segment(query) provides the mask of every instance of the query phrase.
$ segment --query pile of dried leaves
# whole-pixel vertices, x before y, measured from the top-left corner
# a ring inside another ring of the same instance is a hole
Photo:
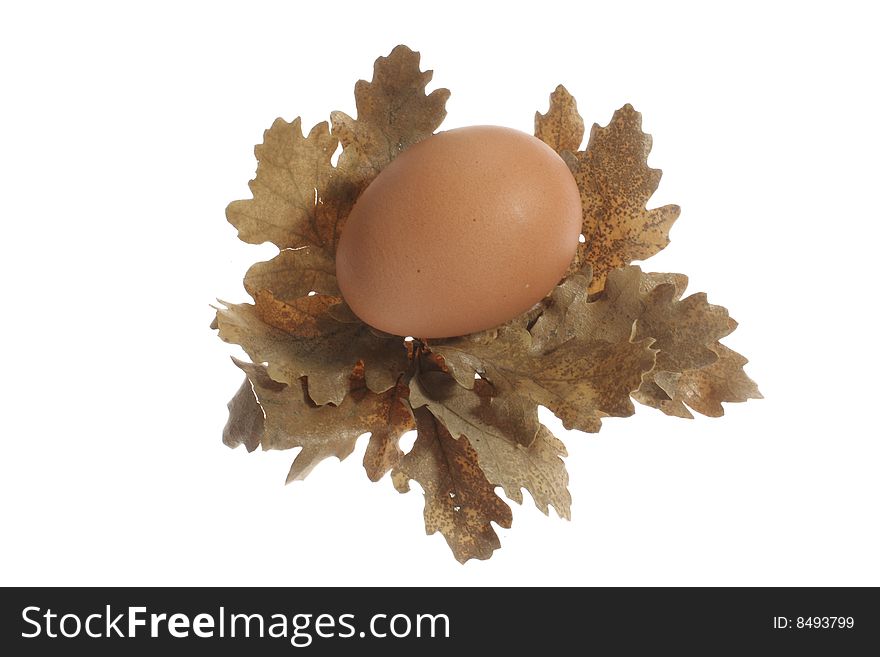
[[[428,342],[379,333],[357,319],[340,298],[335,278],[334,252],[347,216],[359,194],[400,151],[432,134],[444,119],[447,89],[424,93],[432,72],[419,70],[419,55],[401,45],[375,63],[373,80],[355,85],[357,119],[337,111],[303,137],[300,121],[276,120],[255,150],[259,164],[251,188],[253,199],[231,202],[226,214],[244,242],[277,244],[279,255],[250,267],[243,282],[254,304],[221,304],[214,325],[223,340],[240,345],[254,362],[234,361],[247,377],[230,403],[224,443],[253,450],[300,448],[287,480],[303,479],[322,459],[351,455],[359,435],[370,434],[363,467],[374,482],[390,471],[394,487],[405,493],[412,479],[424,489],[427,533],[442,532],[458,561],[487,558],[501,545],[491,523],[509,528],[512,511],[495,489],[520,504],[525,488],[545,515],[551,505],[562,518],[571,514],[563,445],[538,419],[538,404],[551,409],[569,429],[597,432],[604,416],[625,417],[634,413],[633,400],[678,417],[692,417],[689,409],[711,416],[723,415],[722,402],[741,402],[761,395],[742,369],[747,360],[719,342],[737,326],[723,307],[708,304],[705,293],[683,296],[687,280],[682,274],[647,273],[629,264],[663,250],[680,208],[671,205],[649,210],[645,208],[662,174],[646,165],[652,138],[642,132],[640,115],[628,104],[616,112],[607,127],[593,126],[585,150],[579,150],[585,128],[572,96],[560,85],[551,96],[549,112],[535,116],[535,133],[568,162],[583,197],[584,237],[566,278],[541,303],[524,315],[488,332]],[[402,434],[415,428],[416,444],[405,455],[398,446]],[[343,147],[335,167],[330,160],[340,142]]]

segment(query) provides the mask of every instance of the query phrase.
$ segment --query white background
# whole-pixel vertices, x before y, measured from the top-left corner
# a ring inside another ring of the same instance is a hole
[[[877,22],[862,3],[737,3],[724,12],[710,3],[383,3],[172,3],[5,3],[0,17],[2,238],[2,451],[0,455],[0,584],[526,585],[879,585],[876,272],[878,231]],[[236,352],[209,331],[214,297],[245,301],[241,278],[249,263],[272,256],[273,247],[244,245],[223,216],[228,201],[246,197],[255,166],[252,148],[277,115],[312,125],[336,108],[354,114],[353,83],[371,75],[373,60],[401,42],[419,50],[437,85],[452,89],[445,128],[489,122],[531,131],[535,109],[546,111],[550,91],[562,81],[576,97],[587,122],[607,123],[614,109],[631,101],[656,139],[650,163],[666,172],[653,204],[679,203],[683,209],[669,247],[646,266],[652,270],[683,272],[741,322],[726,344],[746,354],[766,400],[728,406],[724,419],[678,420],[641,406],[634,418],[607,420],[601,435],[564,434],[574,502],[572,522],[544,517],[529,500],[514,509],[513,530],[499,530],[503,547],[489,562],[456,563],[440,535],[424,536],[421,493],[399,495],[387,479],[372,485],[361,469],[364,438],[348,461],[325,461],[303,482],[282,486],[292,455],[227,449],[219,442],[229,400],[242,378],[227,356]]]

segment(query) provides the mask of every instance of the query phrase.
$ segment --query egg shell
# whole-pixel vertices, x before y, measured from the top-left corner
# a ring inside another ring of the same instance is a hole
[[[340,291],[353,312],[369,325],[392,334],[425,338],[458,336],[496,327],[528,310],[549,293],[562,278],[575,253],[582,224],[580,195],[571,171],[555,151],[535,137],[513,129],[495,126],[472,126],[438,133],[405,150],[372,181],[356,202],[342,232],[336,253],[336,269]]]

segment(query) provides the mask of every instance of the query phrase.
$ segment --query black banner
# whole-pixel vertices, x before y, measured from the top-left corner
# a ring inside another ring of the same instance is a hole
[[[60,655],[75,650],[91,655],[117,655],[144,648],[170,655],[192,655],[194,650],[245,649],[264,655],[373,653],[382,654],[438,654],[451,650],[487,650],[537,656],[559,651],[588,654],[597,648],[613,649],[616,654],[631,654],[651,646],[672,654],[714,654],[720,650],[748,650],[750,654],[863,654],[880,646],[880,602],[876,589],[809,588],[781,589],[637,589],[557,589],[523,588],[491,589],[366,588],[206,589],[128,588],[23,588],[2,590],[0,647],[5,655]]]

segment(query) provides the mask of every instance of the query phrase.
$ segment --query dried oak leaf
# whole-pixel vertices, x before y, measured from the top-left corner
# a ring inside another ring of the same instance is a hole
[[[233,359],[236,365],[245,372],[247,379],[236,397],[244,396],[245,385],[253,401],[234,409],[230,407],[229,425],[249,425],[257,410],[262,420],[259,431],[238,434],[250,452],[259,444],[265,449],[281,449],[302,448],[292,465],[286,481],[303,480],[321,460],[334,455],[341,461],[351,454],[360,435],[370,432],[370,459],[365,458],[365,467],[371,479],[376,480],[395,465],[401,454],[398,444],[401,435],[415,427],[412,415],[406,402],[407,387],[401,383],[379,395],[366,388],[362,369],[356,369],[351,378],[351,391],[339,405],[317,405],[311,400],[305,381],[290,385],[277,382],[270,377],[265,366],[247,363]],[[231,435],[228,445],[235,446],[236,442]]]
[[[268,325],[299,337],[316,337],[320,335],[323,328],[319,323],[330,307],[340,303],[341,298],[324,295],[316,295],[299,297],[287,302],[278,299],[268,290],[262,289],[255,292],[255,310],[260,319]]]
[[[264,430],[264,418],[263,411],[257,399],[250,381],[247,375],[241,386],[227,405],[229,416],[222,435],[223,443],[229,447],[233,448],[243,444],[248,452],[252,452],[259,446]],[[233,358],[233,362],[240,366],[241,361]],[[286,385],[273,382],[277,386],[282,387]],[[267,374],[266,381],[271,381]]]
[[[403,456],[392,473],[392,481],[399,492],[409,492],[409,481],[414,480],[423,488],[425,499],[424,519],[427,533],[441,532],[457,560],[463,563],[471,558],[488,559],[500,545],[500,541],[491,524],[493,522],[504,528],[510,528],[512,521],[511,509],[496,495],[493,485],[487,480],[479,463],[477,454],[466,437],[454,438],[426,407],[414,409],[417,437],[412,450]]]
[[[697,293],[682,299],[688,278],[680,274],[646,273],[636,266],[628,266],[609,273],[604,289],[598,296],[590,296],[589,270],[572,275],[552,292],[543,312],[534,323],[532,331],[534,345],[546,349],[577,336],[590,336],[611,342],[629,339],[653,339],[652,348],[657,350],[655,368],[644,375],[641,385],[633,394],[633,399],[672,415],[685,418],[693,417],[684,404],[684,387],[678,392],[676,386],[683,372],[690,377],[718,361],[718,340],[732,332],[736,326],[724,307],[709,304],[705,294]],[[753,382],[740,369],[736,372],[732,361],[716,373],[731,375],[735,390],[725,392],[717,379],[705,395],[726,401],[744,401],[743,395],[758,394]],[[717,404],[700,406],[700,393],[691,393],[698,411],[709,406],[717,414]],[[704,388],[710,384],[699,378]]]
[[[670,284],[660,284],[645,295],[644,300],[645,307],[636,320],[634,336],[638,338],[651,337],[655,339],[654,348],[658,350],[655,370],[680,372],[685,370],[701,368],[714,362],[718,357],[710,347],[719,339],[729,334],[732,329],[726,309],[720,306],[709,304],[705,293],[697,293],[680,300],[675,299],[675,287]]]
[[[567,429],[598,432],[603,416],[627,417],[635,411],[629,395],[638,388],[643,374],[653,369],[655,353],[650,347],[651,340],[609,342],[596,339],[575,337],[545,349],[533,344],[531,333],[515,322],[490,332],[435,342],[430,345],[431,350],[442,358],[451,375],[465,388],[474,389],[476,375],[486,379],[501,391],[511,390],[537,404],[546,406],[560,418]]]
[[[521,489],[527,490],[540,510],[547,515],[552,504],[560,517],[570,519],[571,496],[567,488],[568,475],[561,457],[567,455],[564,445],[544,426],[538,422],[536,405],[515,394],[499,394],[491,383],[482,379],[476,380],[473,389],[467,389],[458,384],[448,373],[438,371],[418,372],[411,382],[410,404],[415,408],[425,406],[455,438],[465,436],[477,454],[479,465],[490,484],[501,486],[508,497],[521,504],[523,500]]]
[[[252,304],[225,304],[217,310],[216,321],[221,339],[241,346],[255,363],[268,363],[268,374],[273,380],[291,385],[297,385],[302,376],[309,377],[309,395],[318,404],[340,404],[348,392],[350,376],[358,361],[364,364],[366,386],[374,392],[381,393],[395,386],[400,376],[408,368],[408,356],[402,341],[394,338],[381,338],[363,323],[338,321],[331,310],[337,306],[331,306],[309,318],[304,330],[298,332],[296,323],[286,326],[279,319],[279,328],[266,322],[272,315]],[[295,314],[296,309],[289,305],[285,311],[276,309],[271,312]],[[268,302],[270,295],[263,294],[262,298]],[[283,303],[273,300],[276,305]]]
[[[272,242],[282,249],[310,246],[324,249],[332,256],[338,234],[333,223],[322,222],[317,210],[324,198],[324,193],[336,172],[330,160],[338,144],[337,138],[331,135],[327,121],[314,126],[306,137],[302,133],[301,120],[298,116],[290,124],[279,117],[264,134],[264,142],[255,147],[255,155],[258,161],[256,176],[249,184],[254,198],[230,202],[226,212],[228,221],[238,229],[239,238],[248,243]]]
[[[352,375],[353,387],[351,395],[358,401],[368,396],[376,396],[381,400],[381,404],[372,401],[372,406],[377,408],[379,412],[374,414],[377,420],[370,430],[371,434],[364,456],[363,463],[369,479],[376,482],[397,465],[403,453],[398,444],[403,434],[416,428],[413,414],[408,399],[411,391],[404,375],[400,377],[395,387],[377,396],[366,388],[363,365],[359,364]]]
[[[550,97],[550,108],[546,114],[535,113],[535,136],[545,142],[561,155],[576,152],[582,143],[585,128],[583,119],[578,112],[576,102],[574,98],[563,85],[558,85]]]
[[[433,71],[421,71],[419,66],[420,54],[400,44],[387,56],[376,60],[372,82],[359,80],[355,87],[357,120],[340,111],[331,112],[332,132],[342,142],[343,149],[337,165],[360,188],[364,187],[389,163],[402,151],[432,134],[446,116],[445,104],[449,96],[448,89],[437,89],[426,95],[425,88],[432,78]]]
[[[274,297],[280,300],[290,302],[298,298],[307,296],[311,292],[333,296],[340,296],[336,280],[334,260],[322,250],[314,247],[303,247],[298,249],[284,249],[271,260],[254,264],[247,272],[244,279],[245,290],[255,299],[258,292],[264,290],[272,293]]]
[[[642,384],[633,396],[639,402],[658,409],[668,415],[685,418],[693,417],[681,400],[667,392],[671,375],[676,377],[681,373],[699,370],[712,364],[719,358],[714,347],[719,339],[729,334],[737,326],[723,307],[708,304],[705,294],[700,293],[678,300],[680,294],[674,285],[665,283],[657,286],[645,294],[645,308],[636,323],[635,335],[657,335],[655,346],[659,349],[657,361],[654,371],[644,377]]]
[[[706,416],[719,417],[725,413],[721,402],[744,402],[750,399],[761,399],[762,396],[755,383],[745,374],[743,367],[749,360],[720,343],[715,343],[709,348],[718,356],[714,362],[701,368],[688,370],[681,373],[667,372],[658,372],[656,376],[657,385],[665,392],[673,403],[686,403],[689,407]]]
[[[643,260],[660,251],[669,243],[668,232],[681,211],[675,204],[648,210],[646,204],[657,188],[662,172],[646,166],[652,143],[651,136],[641,131],[641,115],[628,104],[614,113],[611,122],[605,127],[594,124],[585,150],[572,153],[576,126],[582,122],[573,99],[565,90],[558,88],[551,97],[550,112],[536,122],[536,134],[556,149],[572,169],[581,194],[584,242],[579,245],[569,273],[573,273],[590,264],[593,272],[590,293],[601,292],[608,273],[635,260]],[[566,135],[563,139],[556,136],[554,130]]]
[[[240,239],[250,243],[274,242],[282,251],[270,261],[255,264],[246,274],[244,283],[248,292],[253,296],[260,290],[268,290],[285,302],[315,292],[333,295],[338,293],[334,261],[336,244],[344,221],[356,197],[356,191],[346,177],[330,163],[339,140],[331,134],[327,122],[318,123],[304,138],[299,117],[289,124],[279,117],[264,134],[264,142],[254,147],[258,163],[256,175],[249,185],[253,195],[253,199],[232,201],[227,208],[227,219],[237,228]]]
[[[590,297],[588,272],[581,272],[570,277],[553,291],[547,308],[535,323],[532,332],[536,343],[545,347],[575,337],[591,337],[612,342],[629,339],[653,338],[655,342],[651,347],[658,350],[656,368],[677,371],[709,364],[716,359],[709,346],[732,330],[726,309],[708,303],[705,293],[694,294],[680,301],[681,275],[646,274],[637,266],[629,266],[610,272],[603,293],[597,298]]]
[[[761,397],[756,385],[743,371],[746,359],[721,344],[719,340],[734,331],[737,324],[723,307],[709,304],[704,293],[696,293],[682,299],[688,279],[680,274],[643,273],[635,266],[610,274],[603,297],[621,294],[622,289],[638,286],[644,307],[638,316],[634,333],[636,337],[653,336],[658,353],[655,369],[644,377],[642,384],[633,396],[639,402],[676,417],[691,418],[691,414],[685,404],[698,412],[715,417],[722,415],[721,401],[740,402]],[[680,379],[683,386],[679,389],[675,385]]]

